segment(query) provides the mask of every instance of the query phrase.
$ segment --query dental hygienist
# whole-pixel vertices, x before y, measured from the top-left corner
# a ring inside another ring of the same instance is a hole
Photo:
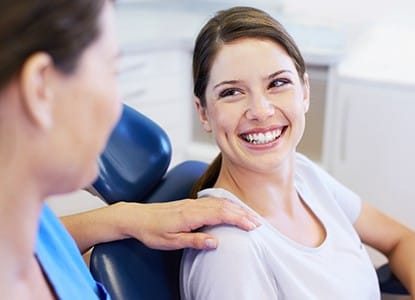
[[[121,203],[64,219],[73,239],[44,202],[48,196],[72,191],[87,186],[96,178],[98,169],[96,162],[112,129],[119,118],[121,107],[117,92],[116,77],[118,50],[114,35],[113,2],[108,0],[0,0],[0,184],[2,192],[0,196],[0,299],[109,299],[105,289],[94,281],[82,259],[79,250],[84,251],[96,243],[133,236],[154,248],[171,249],[184,247],[215,248],[217,240],[209,234],[188,232],[192,229],[205,225],[225,222],[239,226],[247,230],[255,228],[259,223],[242,208],[223,199],[208,198],[201,201],[187,200],[163,204],[146,205],[130,203]],[[94,232],[87,231],[93,227]]]

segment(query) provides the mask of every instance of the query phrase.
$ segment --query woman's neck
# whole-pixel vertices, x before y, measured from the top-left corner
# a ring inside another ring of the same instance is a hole
[[[0,91],[0,232],[0,265],[3,269],[0,273],[0,289],[2,299],[52,299],[53,296],[34,253],[35,249],[39,219],[45,195],[46,181],[33,171],[40,171],[35,165],[39,161],[33,156],[34,151],[32,144],[32,133],[27,126],[27,121],[21,113],[22,109],[22,104],[17,86],[12,84]]]
[[[0,188],[1,192],[0,197],[0,264],[5,272],[0,272],[0,290],[5,291],[13,291],[14,288],[19,289],[22,285],[33,277],[33,273],[39,272],[33,269],[36,265],[34,258],[34,251],[38,227],[38,222],[43,202],[38,191],[35,190],[32,183],[24,171],[19,171],[18,163],[13,164],[9,161],[0,169]]]
[[[299,199],[294,185],[294,159],[286,161],[278,167],[271,170],[258,171],[230,166],[224,161],[217,181],[215,187],[223,188],[231,192],[240,199],[257,212],[265,217],[271,215],[277,211],[283,210],[289,212],[293,203]]]

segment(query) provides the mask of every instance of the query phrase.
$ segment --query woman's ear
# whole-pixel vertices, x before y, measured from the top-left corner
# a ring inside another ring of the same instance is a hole
[[[308,112],[310,103],[310,90],[309,77],[307,73],[304,73],[303,80],[303,99],[304,109],[304,113]]]
[[[20,83],[21,99],[23,107],[30,121],[36,126],[43,129],[47,129],[52,126],[53,116],[53,95],[51,82],[51,72],[55,72],[55,68],[51,57],[45,53],[39,52],[30,56],[23,65],[20,77]]]
[[[205,108],[201,103],[200,99],[197,97],[195,97],[195,102],[196,108],[198,112],[200,121],[201,121],[203,127],[206,132],[211,132],[212,130],[210,126],[209,121],[206,110],[206,106]]]

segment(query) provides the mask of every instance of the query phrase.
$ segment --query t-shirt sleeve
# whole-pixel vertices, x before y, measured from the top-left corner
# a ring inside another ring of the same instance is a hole
[[[327,173],[329,185],[329,189],[332,191],[337,202],[352,224],[354,224],[358,217],[360,213],[361,209],[361,198],[356,194],[341,183],[332,177]]]
[[[182,300],[194,300],[198,299],[211,300],[223,299],[232,300],[265,299],[278,299],[278,292],[277,283],[272,279],[266,266],[266,259],[261,255],[262,251],[252,238],[250,237],[250,233],[228,225],[221,225],[207,231],[219,238],[219,247],[215,250],[186,250],[182,260],[181,277]]]
[[[298,153],[297,161],[302,169],[310,169],[304,172],[308,174],[311,184],[318,186],[321,184],[323,184],[332,197],[337,203],[338,205],[352,224],[354,224],[360,214],[362,202],[360,197],[355,193],[337,180],[327,172],[312,162],[308,158]]]

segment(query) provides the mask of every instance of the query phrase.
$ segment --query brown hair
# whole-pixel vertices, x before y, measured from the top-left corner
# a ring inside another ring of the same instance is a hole
[[[265,12],[255,8],[249,7],[235,7],[226,10],[220,11],[205,24],[196,39],[193,56],[193,69],[194,95],[198,97],[202,106],[206,108],[206,99],[205,95],[212,65],[215,58],[222,46],[238,39],[245,38],[267,39],[276,42],[284,48],[292,59],[301,80],[304,78],[305,70],[305,62],[296,44],[292,38],[280,23]],[[197,197],[197,192],[205,188],[212,187],[216,181],[219,174],[222,160],[221,154],[219,154],[209,167],[203,176],[197,181],[192,190],[191,197]]]
[[[1,0],[0,6],[0,89],[9,82],[13,76],[18,75],[27,58],[37,52],[46,52],[51,56],[57,68],[63,72],[69,74],[75,70],[78,60],[83,52],[99,35],[98,17],[106,0]]]

